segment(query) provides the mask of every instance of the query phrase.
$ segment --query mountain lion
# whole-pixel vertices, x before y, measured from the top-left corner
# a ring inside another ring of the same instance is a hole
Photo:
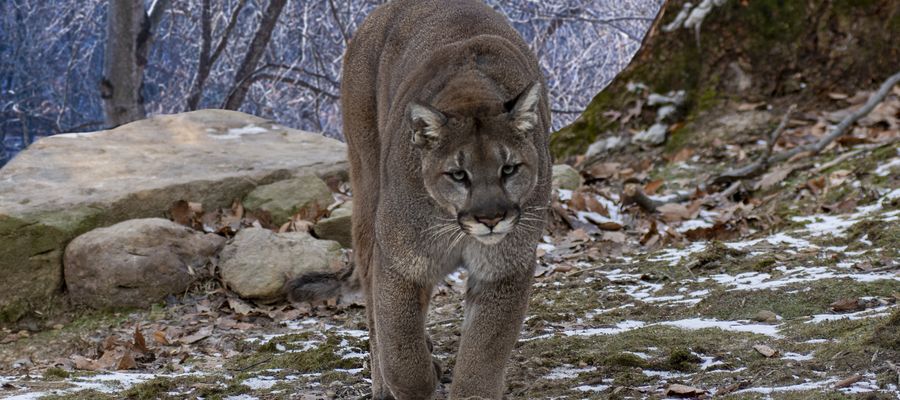
[[[395,0],[378,7],[362,24],[346,51],[341,89],[344,133],[348,146],[353,196],[354,277],[362,284],[369,324],[373,399],[430,399],[440,380],[440,368],[433,362],[424,324],[433,285],[462,265],[468,272],[462,337],[452,377],[451,398],[502,398],[506,365],[526,312],[535,262],[535,248],[544,227],[546,208],[549,202],[551,161],[547,146],[550,118],[544,82],[536,57],[504,17],[477,0]],[[288,290],[293,300],[306,300],[329,285],[306,277],[292,283]]]

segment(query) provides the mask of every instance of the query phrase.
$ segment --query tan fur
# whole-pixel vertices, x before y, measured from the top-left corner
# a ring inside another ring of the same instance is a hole
[[[535,248],[543,227],[543,211],[549,202],[550,158],[547,148],[549,115],[544,83],[536,58],[504,18],[477,0],[395,0],[376,9],[359,28],[345,55],[342,94],[344,133],[348,144],[353,194],[353,236],[356,270],[366,296],[374,399],[431,399],[439,380],[440,369],[433,363],[425,330],[425,317],[433,284],[462,265],[469,273],[463,334],[452,378],[451,398],[502,398],[507,360],[516,341],[525,314],[535,261]]]

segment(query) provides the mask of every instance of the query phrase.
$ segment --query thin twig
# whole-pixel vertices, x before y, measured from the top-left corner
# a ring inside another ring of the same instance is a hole
[[[769,166],[771,154],[776,143],[786,127],[791,115],[796,110],[797,104],[792,104],[784,114],[778,126],[770,133],[765,151],[758,161],[744,167],[734,170],[727,171],[713,180],[714,184],[723,184],[732,182],[737,180],[751,178],[757,176],[766,170]]]

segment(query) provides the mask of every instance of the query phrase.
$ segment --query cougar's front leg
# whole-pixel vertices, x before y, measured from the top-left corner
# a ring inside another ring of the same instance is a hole
[[[517,340],[527,307],[532,278],[530,272],[494,282],[477,281],[470,276],[465,300],[466,308],[461,341],[454,370],[450,399],[482,398],[489,399],[501,399],[504,388],[505,371],[510,354]]]
[[[384,383],[397,400],[416,400],[431,399],[434,394],[438,381],[425,333],[425,320],[431,288],[417,283],[397,272],[400,268],[395,269],[382,264],[373,272],[373,283],[374,319],[377,338],[377,355],[381,374]]]

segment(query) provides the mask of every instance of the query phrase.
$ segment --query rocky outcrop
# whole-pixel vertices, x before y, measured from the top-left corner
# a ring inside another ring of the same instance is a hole
[[[249,228],[239,231],[220,253],[219,266],[221,277],[227,287],[242,297],[259,300],[276,300],[283,297],[283,287],[288,280],[308,272],[326,272],[339,270],[342,265],[340,244],[333,241],[315,239],[306,232],[275,233],[269,230],[257,228]]]
[[[38,141],[0,170],[0,277],[0,323],[20,318],[63,287],[62,250],[71,239],[92,229],[135,218],[161,217],[173,202],[182,199],[202,203],[206,209],[229,206],[234,198],[241,198],[258,186],[309,174],[321,176],[346,173],[345,146],[338,141],[316,134],[285,128],[263,119],[236,112],[220,110],[204,110],[195,112],[150,118],[107,131],[59,135]]]
[[[225,238],[214,234],[205,234],[167,220],[158,218],[130,220],[105,228],[95,229],[74,239],[65,249],[64,274],[67,289],[73,303],[87,305],[98,309],[124,307],[145,307],[161,300],[167,295],[182,293],[198,279],[209,275],[206,271],[206,265],[225,243]]]

